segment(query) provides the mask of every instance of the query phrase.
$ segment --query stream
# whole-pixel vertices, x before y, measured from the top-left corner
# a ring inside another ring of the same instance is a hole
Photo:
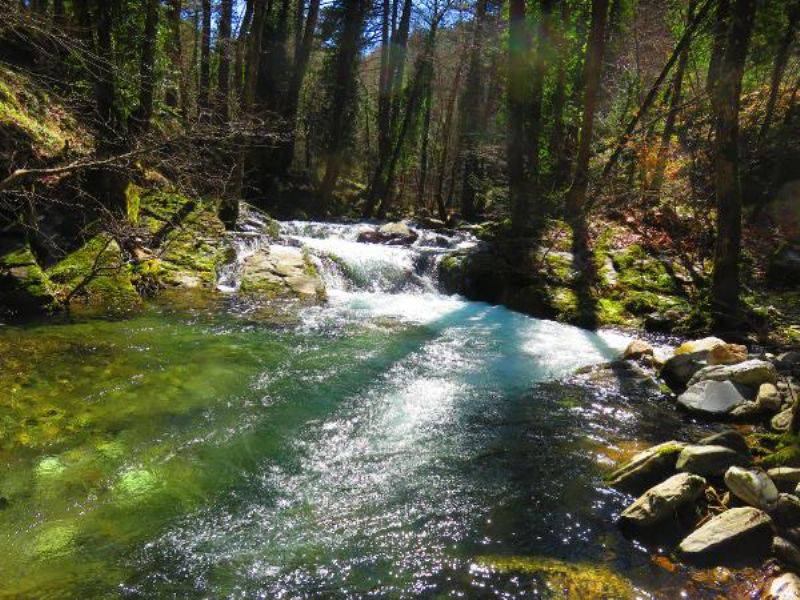
[[[238,297],[234,271],[223,272],[218,292],[195,302],[155,302],[125,319],[76,319],[0,327],[1,452],[0,493],[9,502],[0,512],[0,598],[360,598],[364,597],[509,598],[642,598],[715,597],[720,587],[679,568],[665,568],[619,533],[612,520],[630,499],[602,485],[607,468],[648,444],[687,435],[681,418],[659,394],[631,393],[583,384],[570,378],[575,369],[617,357],[630,338],[615,331],[591,332],[438,292],[435,264],[447,253],[474,243],[467,235],[426,232],[410,247],[358,243],[358,234],[372,226],[282,222],[282,243],[307,248],[326,282],[328,303],[300,308],[294,319],[266,319]],[[257,236],[243,237],[237,248],[240,260],[264,242]]]

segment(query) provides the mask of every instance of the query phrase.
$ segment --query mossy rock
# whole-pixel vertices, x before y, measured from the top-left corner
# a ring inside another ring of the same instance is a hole
[[[619,277],[619,283],[625,287],[653,292],[659,292],[673,294],[677,292],[675,280],[661,261],[653,257],[641,246],[636,243],[627,248],[612,253],[612,260]]]
[[[105,234],[99,234],[47,270],[47,274],[57,290],[57,294],[63,301],[118,311],[128,310],[139,304],[140,298],[132,282],[132,267],[125,258],[117,242]]]
[[[762,457],[760,461],[760,465],[765,468],[780,467],[800,467],[800,436],[794,436],[790,434],[783,434],[778,439],[773,450]]]
[[[52,311],[58,306],[53,287],[48,277],[38,264],[28,244],[24,244],[0,256],[0,311],[9,314],[26,314]]]

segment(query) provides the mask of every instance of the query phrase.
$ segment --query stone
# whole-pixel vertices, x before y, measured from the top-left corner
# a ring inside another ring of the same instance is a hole
[[[698,445],[713,445],[724,446],[744,455],[749,454],[749,447],[745,438],[741,433],[732,429],[707,436],[698,441]]]
[[[790,467],[776,467],[767,470],[767,474],[773,481],[780,491],[794,491],[800,480],[800,468]]]
[[[772,553],[786,566],[793,569],[800,569],[800,551],[795,544],[784,538],[776,536],[773,540],[772,545]]]
[[[713,416],[726,415],[739,406],[748,402],[748,390],[742,386],[738,386],[728,381],[720,381],[704,380],[689,386],[686,391],[678,397],[678,404],[691,411]]]
[[[674,355],[666,360],[661,368],[659,375],[670,388],[676,392],[681,392],[685,390],[688,382],[696,372],[706,366],[704,353],[686,354]]]
[[[374,243],[392,245],[409,245],[414,243],[419,238],[418,233],[410,228],[404,222],[395,222],[393,223],[387,223],[374,230],[364,231],[358,235],[357,241],[363,243]]]
[[[764,412],[763,408],[755,401],[748,401],[732,409],[729,414],[732,420],[741,422],[757,420],[763,416]]]
[[[677,347],[674,352],[675,355],[693,354],[702,353],[707,353],[717,346],[725,345],[725,343],[722,339],[715,337],[707,337],[700,339],[686,342]]]
[[[759,387],[756,397],[756,401],[765,412],[775,413],[780,411],[782,400],[777,387],[772,383],[762,383]]]
[[[800,283],[800,250],[787,246],[782,246],[771,258],[767,268],[767,279],[771,285],[778,287],[789,286],[794,286]]]
[[[626,348],[623,354],[623,359],[638,360],[646,356],[654,356],[654,350],[651,344],[645,341],[636,339],[631,341]]]
[[[751,359],[743,362],[731,365],[713,365],[702,368],[695,373],[688,382],[689,386],[699,382],[708,380],[719,381],[729,380],[733,383],[757,388],[763,383],[776,383],[778,378],[776,369],[772,363],[758,359]]]
[[[785,371],[791,373],[800,373],[800,351],[789,351],[779,355],[777,358],[776,365],[779,370]]]
[[[746,346],[737,344],[721,344],[713,347],[709,352],[707,359],[708,365],[723,365],[736,364],[747,360],[748,354],[748,350]]]
[[[800,600],[800,577],[792,573],[785,573],[773,579],[770,583],[766,591],[761,597],[762,600]]]
[[[609,475],[608,482],[612,487],[633,493],[639,493],[644,490],[674,473],[676,461],[685,444],[673,440],[662,443],[636,454],[632,459]]]
[[[692,473],[706,477],[721,476],[732,466],[746,464],[749,460],[738,453],[724,446],[703,445],[695,445],[684,448],[679,455],[676,464],[676,470]]]
[[[266,250],[261,250],[248,257],[242,264],[240,276],[240,293],[252,296],[262,296],[269,299],[279,297],[297,298],[306,301],[316,301],[324,299],[325,295],[324,285],[311,262],[301,249],[283,245],[272,245]]]
[[[787,528],[794,528],[800,526],[800,498],[793,494],[783,493],[779,493],[776,504],[771,513],[776,522],[782,527]]]
[[[646,528],[651,527],[675,515],[676,511],[682,507],[694,502],[702,495],[706,485],[705,479],[696,475],[685,473],[679,473],[648,490],[621,513],[619,519],[621,525],[637,528]]]
[[[754,559],[765,555],[770,551],[772,539],[771,518],[764,512],[754,507],[742,507],[731,509],[715,516],[684,539],[679,546],[680,551],[687,560],[703,563],[722,564],[729,561],[734,561],[743,553]]]
[[[788,431],[792,418],[792,408],[788,408],[776,414],[771,420],[770,423],[772,429],[779,432]]]
[[[746,504],[768,511],[776,506],[778,498],[778,490],[773,482],[763,470],[757,469],[746,469],[736,466],[732,466],[727,471],[724,478],[726,486],[734,495]]]

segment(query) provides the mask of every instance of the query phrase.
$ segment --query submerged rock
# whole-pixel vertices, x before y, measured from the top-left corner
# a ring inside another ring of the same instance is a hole
[[[772,580],[762,598],[762,600],[800,600],[800,577],[792,573],[784,573],[784,574]]]
[[[679,545],[680,551],[687,559],[697,562],[709,562],[719,564],[730,561],[734,562],[743,555],[753,559],[766,555],[770,549],[772,539],[771,518],[764,512],[751,506],[731,509],[716,516],[686,537]]]
[[[778,500],[778,490],[773,482],[764,471],[733,466],[725,474],[724,479],[727,487],[734,495],[747,504],[763,510],[770,510],[774,508]]]
[[[743,362],[731,365],[713,365],[702,368],[693,375],[689,382],[689,386],[704,381],[723,381],[728,380],[734,383],[756,388],[764,383],[777,383],[777,371],[772,363],[764,360],[756,359],[751,359]]]
[[[685,447],[677,458],[676,467],[679,471],[688,472],[707,477],[723,475],[731,466],[744,464],[749,461],[740,454],[729,448],[723,446],[703,445]]]
[[[672,440],[655,446],[637,454],[627,463],[613,472],[608,478],[608,484],[620,490],[638,493],[675,472],[675,463],[685,444]]]
[[[705,478],[686,473],[678,473],[647,491],[621,513],[619,519],[621,525],[638,528],[646,528],[657,524],[675,515],[676,511],[680,508],[695,501],[704,491],[706,484]]]
[[[722,381],[704,380],[689,386],[687,390],[678,397],[678,403],[686,409],[696,412],[716,416],[729,414],[738,407],[748,402],[746,395],[748,391],[745,387],[734,384],[729,381]]]

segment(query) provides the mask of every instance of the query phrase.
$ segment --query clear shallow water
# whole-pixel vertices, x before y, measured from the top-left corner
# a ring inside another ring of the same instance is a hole
[[[442,240],[426,236],[412,249],[365,246],[354,241],[360,226],[286,223],[287,242],[310,248],[329,285],[329,304],[302,309],[298,322],[277,324],[250,316],[226,294],[196,308],[170,309],[155,305],[127,320],[0,327],[0,388],[6,392],[0,409],[2,465],[0,491],[9,504],[0,514],[0,597],[60,598],[83,597],[485,597],[673,597],[692,584],[683,573],[664,570],[620,536],[610,521],[626,499],[604,488],[600,478],[606,465],[637,447],[634,440],[659,441],[676,433],[681,425],[671,410],[646,397],[628,397],[563,381],[575,368],[615,357],[628,340],[613,331],[598,334],[437,293],[433,273]],[[451,246],[470,243],[465,239],[448,239]],[[230,276],[225,289],[236,290]]]

